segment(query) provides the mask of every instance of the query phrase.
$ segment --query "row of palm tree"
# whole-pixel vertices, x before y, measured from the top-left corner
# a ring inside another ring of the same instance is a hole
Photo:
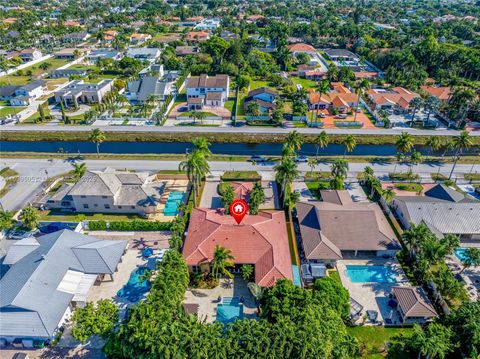
[[[294,158],[297,150],[300,150],[303,140],[299,133],[296,131],[291,131],[288,135],[282,149],[282,158],[279,164],[274,167],[276,174],[276,181],[280,184],[284,205],[289,204],[291,192],[288,190],[295,179],[299,174]]]

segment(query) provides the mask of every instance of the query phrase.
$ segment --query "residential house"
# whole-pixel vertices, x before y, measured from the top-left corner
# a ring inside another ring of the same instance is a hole
[[[248,264],[254,266],[254,280],[256,284],[265,287],[273,286],[280,279],[293,279],[291,260],[284,213],[280,211],[260,211],[258,215],[246,215],[239,227],[232,216],[224,214],[222,210],[212,209],[194,208],[191,215],[189,226],[183,249],[183,255],[191,272],[199,272],[210,271],[210,264],[214,258],[215,246],[221,246],[231,251],[234,258],[232,272],[240,272],[242,265]]]
[[[194,30],[200,30],[198,31],[204,30],[213,31],[217,29],[220,25],[220,20],[218,19],[205,19],[203,20],[194,26]]]
[[[254,23],[261,22],[265,20],[265,17],[261,15],[249,15],[246,20],[247,23]]]
[[[393,111],[391,110],[402,112],[408,112],[410,108],[410,103],[412,99],[416,97],[420,97],[419,94],[408,90],[401,87],[395,87],[391,89],[376,88],[372,89],[366,91],[366,94],[372,103],[372,108],[377,111],[382,110]]]
[[[3,85],[5,86],[0,86],[0,100],[4,101],[8,101],[12,99],[15,95],[15,91],[21,86],[15,85]]]
[[[160,55],[160,50],[156,48],[140,47],[142,48],[128,48],[125,55],[126,57],[138,59],[148,61],[152,63],[156,61],[156,60]]]
[[[43,56],[40,50],[35,49],[31,48],[32,49],[25,49],[21,51],[20,52],[20,57],[24,62],[28,62],[37,60],[41,58]]]
[[[136,103],[142,104],[146,102],[151,97],[149,96],[153,96],[160,101],[164,101],[168,95],[170,95],[174,90],[174,83],[163,80],[158,77],[154,76],[145,76],[139,80],[129,81],[128,84],[126,96],[131,102]]]
[[[115,30],[106,30],[104,34],[104,40],[106,43],[110,43],[115,39],[118,34],[119,33]]]
[[[186,41],[193,42],[200,42],[208,40],[210,37],[210,33],[206,31],[190,31],[192,32],[188,32],[186,36]]]
[[[279,93],[275,91],[265,87],[261,87],[250,91],[244,101],[244,109],[247,110],[252,103],[256,103],[260,112],[263,113],[268,113],[274,110],[276,107],[275,101],[278,97]]]
[[[320,95],[320,93],[313,89],[310,89],[308,100],[309,110],[323,109],[330,109],[334,108],[343,113],[349,111],[357,105],[358,98],[357,94],[351,92],[350,89],[345,86],[341,83],[336,82],[331,84],[331,89],[329,93]]]
[[[392,287],[393,298],[397,303],[397,312],[399,315],[400,321],[405,325],[419,324],[421,325],[426,323],[439,316],[421,287],[403,286]]]
[[[302,247],[306,259],[310,262],[323,263],[327,265],[333,265],[336,261],[346,257],[385,256],[392,257],[400,248],[393,231],[378,204],[361,202],[353,202],[348,191],[340,190],[320,190],[322,201],[298,202],[296,206],[297,212],[297,218],[300,230]]]
[[[445,87],[441,86],[422,86],[419,88],[424,91],[429,95],[436,97],[441,101],[443,102],[447,102],[450,98],[453,93],[453,92],[449,86]]]
[[[211,77],[205,74],[203,74],[197,77],[191,77],[187,79],[186,92],[189,110],[196,110],[201,109],[203,105],[212,106],[223,106],[228,99],[229,93],[230,80],[228,75],[218,75]]]
[[[143,26],[146,24],[145,21],[139,20],[137,21],[135,21],[130,24],[132,28],[137,29],[141,28]]]
[[[184,56],[199,53],[200,50],[198,46],[177,46],[175,49],[176,55],[179,56]]]
[[[95,64],[97,63],[99,59],[106,60],[111,60],[116,61],[121,59],[122,57],[122,53],[114,49],[97,49],[88,54],[85,59],[89,64]]]
[[[98,285],[102,282],[115,280],[115,273],[128,244],[128,240],[104,240],[68,230],[63,230],[35,238],[31,237],[16,241],[9,249],[2,263],[8,268],[0,281],[0,340],[10,343],[20,341],[27,347],[33,347],[33,340],[53,340],[60,328],[68,321],[75,307],[82,307],[86,305],[88,292],[93,285]]]
[[[133,33],[129,38],[130,42],[137,45],[142,44],[151,39],[152,39],[152,36],[149,34],[137,33]]]
[[[144,216],[145,215],[159,212],[160,198],[163,192],[165,183],[156,181],[156,177],[142,172],[135,173],[122,171],[116,171],[108,168],[104,171],[89,171],[75,184],[68,184],[63,186],[52,196],[46,199],[43,207],[50,209],[73,210],[77,212],[90,213],[133,213]]]
[[[140,71],[139,74],[140,79],[141,79],[147,76],[153,76],[161,78],[164,76],[164,69],[163,64],[159,64],[151,63],[150,65]]]
[[[101,103],[106,94],[113,89],[113,80],[107,79],[109,80],[103,80],[96,84],[90,83],[86,83],[82,80],[74,80],[62,88],[55,91],[54,93],[56,103],[63,102],[65,107],[75,107],[81,103]]]
[[[328,56],[329,59],[335,62],[359,62],[360,60],[359,56],[352,52],[348,50],[344,49],[324,49],[324,53]]]
[[[28,84],[21,86],[15,90],[15,96],[9,100],[12,106],[26,106],[30,105],[32,101],[42,96],[43,96],[44,92],[46,88],[46,82],[39,80],[33,81]]]
[[[310,55],[314,55],[318,52],[316,50],[313,46],[303,43],[295,43],[287,46],[288,50],[295,56],[296,56],[301,53],[305,53]]]
[[[86,31],[80,31],[82,32],[77,32],[64,35],[62,39],[63,42],[68,43],[79,43],[84,42],[90,38],[90,34]]]
[[[163,44],[167,44],[173,42],[182,40],[181,39],[181,35],[179,34],[172,34],[170,35],[165,35],[155,38],[155,41]]]
[[[424,196],[396,196],[392,203],[391,207],[404,228],[409,228],[411,223],[417,225],[423,223],[439,237],[441,237],[446,234],[453,234],[458,236],[463,246],[467,247],[471,245],[476,246],[480,245],[480,202],[468,197],[443,184],[438,184],[424,193]]]
[[[75,20],[67,20],[63,22],[63,25],[66,27],[80,27],[81,25],[81,23],[79,21]]]
[[[68,69],[60,69],[52,70],[50,73],[49,77],[52,78],[69,78],[75,76],[80,77],[84,77],[88,75],[89,70],[85,69],[72,69],[66,68]]]
[[[72,61],[79,57],[84,56],[89,50],[84,49],[80,48],[65,48],[63,49],[58,51],[54,53],[55,58],[58,59],[67,60]]]

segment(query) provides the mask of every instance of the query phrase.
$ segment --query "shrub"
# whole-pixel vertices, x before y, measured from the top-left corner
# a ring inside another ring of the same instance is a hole
[[[89,221],[88,226],[90,230],[107,230],[107,229],[115,231],[163,231],[170,230],[172,222],[165,222],[149,221],[136,219],[132,221],[113,221],[109,222],[107,227],[107,222],[101,220],[99,221]]]
[[[105,221],[101,220],[99,221],[89,221],[88,224],[88,228],[91,230],[105,230],[107,229],[107,225]]]

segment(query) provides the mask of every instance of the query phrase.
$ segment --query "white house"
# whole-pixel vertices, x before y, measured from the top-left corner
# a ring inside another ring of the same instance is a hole
[[[30,105],[32,101],[42,96],[43,96],[45,88],[45,81],[34,81],[26,85],[20,87],[15,90],[15,96],[9,100],[12,106],[26,106]]]
[[[75,80],[72,81],[64,87],[54,92],[56,102],[58,103],[62,101],[66,107],[78,105],[80,103],[101,103],[104,97],[113,87],[113,80],[101,80],[98,84],[86,83],[82,80]]]
[[[188,78],[186,87],[187,101],[189,109],[194,110],[202,109],[203,105],[212,106],[223,106],[227,100],[229,95],[229,75],[218,75],[211,77],[205,74],[203,74],[197,77],[192,77]]]
[[[31,48],[32,49],[25,49],[21,51],[19,56],[24,62],[28,62],[37,60],[41,58],[42,57],[42,53],[39,50]]]
[[[212,31],[217,29],[220,25],[220,20],[218,19],[204,19],[193,28],[196,30],[208,30]]]

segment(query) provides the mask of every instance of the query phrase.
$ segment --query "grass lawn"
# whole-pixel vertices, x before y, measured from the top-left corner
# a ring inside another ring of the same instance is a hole
[[[309,172],[306,172],[306,176],[304,176],[308,179],[326,179],[324,180],[330,179],[331,175],[331,172],[327,171],[313,171],[313,174],[311,171],[307,171]]]
[[[8,115],[14,115],[25,109],[25,107],[7,106],[9,107],[6,107],[0,108],[0,118],[4,117]]]
[[[328,181],[320,181],[318,182],[305,182],[313,197],[317,199],[319,198],[319,190],[330,189],[330,185]]]
[[[414,192],[421,192],[423,191],[423,187],[420,184],[416,183],[397,183],[393,185],[396,189],[405,191]]]
[[[95,65],[88,65],[80,64],[76,64],[69,67],[68,66],[69,71],[70,69],[75,70],[93,70],[97,68]]]
[[[333,270],[327,270],[327,273],[329,277],[339,282],[340,284],[341,282],[340,277],[338,272],[339,271],[331,269]]]
[[[294,76],[289,77],[289,78],[294,84],[295,85],[299,84],[306,90],[310,89],[311,88],[315,88],[317,85],[318,84],[314,81]]]
[[[45,80],[47,85],[48,90],[52,90],[56,89],[57,86],[65,83],[69,81],[68,80],[67,78],[57,78],[53,79],[47,79]],[[51,96],[53,95],[49,95],[47,98]]]
[[[442,174],[438,173],[439,174],[435,173],[430,173],[431,178],[435,181],[443,181],[448,180],[448,177]]]
[[[0,77],[0,85],[19,85],[17,86],[25,85],[30,81],[31,77],[27,76],[23,76],[7,75],[8,76],[4,76]]]
[[[178,94],[176,98],[172,107],[168,114],[169,115],[172,110],[176,107],[182,103],[188,102],[187,101],[187,99],[186,94]]]
[[[0,100],[0,107],[10,106],[9,105],[9,101],[5,100]]]
[[[35,112],[35,113],[20,123],[24,124],[28,124],[37,123],[40,119],[40,115],[38,111]],[[46,106],[44,108],[44,115],[47,117],[51,115],[50,112],[49,108]],[[51,120],[49,120],[44,121],[47,122]]]
[[[249,180],[254,181],[261,180],[261,176],[255,171],[225,171],[222,177],[220,178],[223,180],[229,181],[242,180]]]
[[[233,115],[235,103],[235,97],[229,97],[227,101],[225,103],[224,107],[227,108]]]
[[[408,328],[390,328],[367,326],[363,326],[359,327],[351,327],[347,328],[347,332],[358,340],[361,349],[361,358],[385,358],[385,343],[391,340],[395,336],[401,334],[406,334],[410,333],[412,329]],[[400,358],[402,357],[393,353],[389,353],[388,358]]]
[[[464,177],[466,180],[476,181],[480,181],[480,173],[468,173],[470,174],[465,174]]]
[[[44,211],[40,211],[40,220],[45,221],[78,221],[80,216],[87,220],[94,220],[117,221],[126,221],[134,219],[141,219],[141,217],[135,214],[113,214],[91,213],[68,213],[52,210],[48,210]]]
[[[269,85],[269,82],[264,80],[252,80],[250,83],[250,91],[261,87],[265,87],[273,89],[277,89],[273,86]]]

